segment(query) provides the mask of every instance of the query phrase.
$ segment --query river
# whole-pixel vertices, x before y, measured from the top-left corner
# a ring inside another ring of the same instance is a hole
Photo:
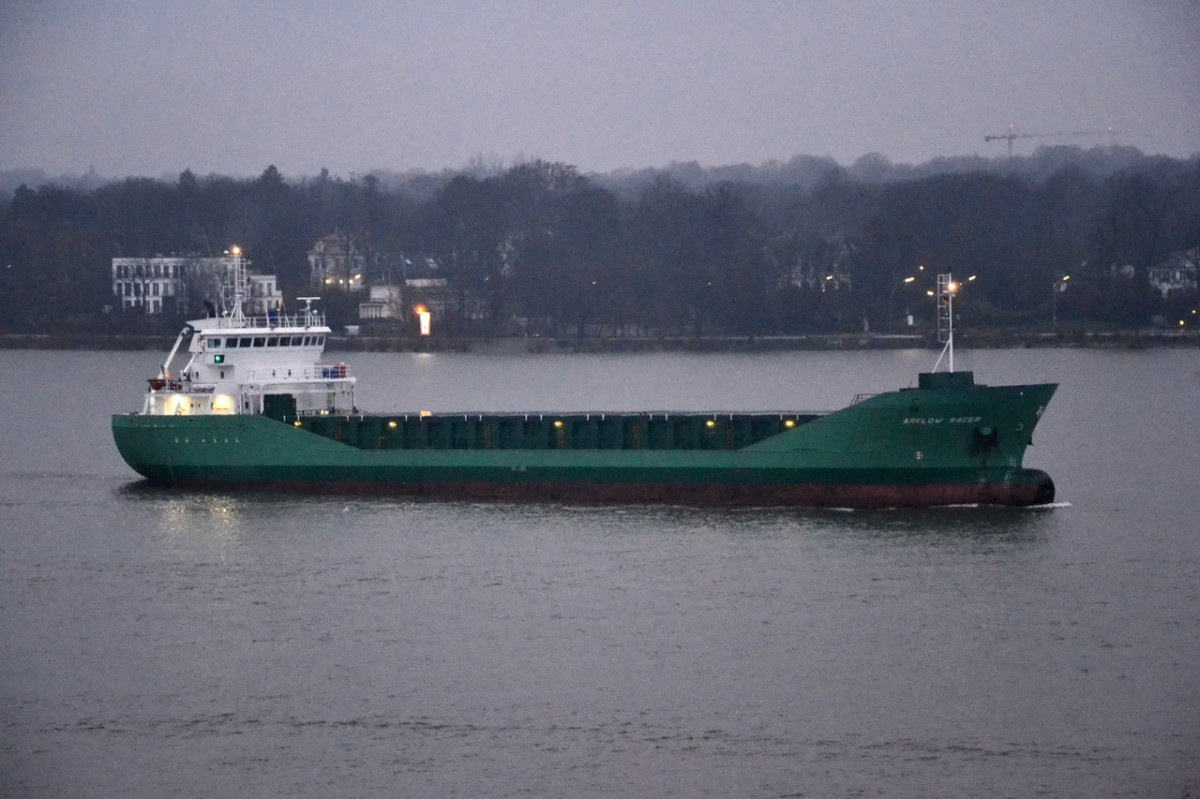
[[[1059,500],[1050,508],[845,511],[607,507],[185,492],[148,488],[119,460],[109,433],[109,414],[136,409],[161,353],[2,351],[0,485],[0,795],[8,797],[393,797],[1197,796],[1200,788],[1200,350],[959,350],[955,363],[985,383],[1059,381],[1025,461],[1056,479]],[[937,353],[899,352],[588,355],[345,354],[360,382],[359,405],[370,410],[821,410],[844,406],[854,394],[911,385]]]

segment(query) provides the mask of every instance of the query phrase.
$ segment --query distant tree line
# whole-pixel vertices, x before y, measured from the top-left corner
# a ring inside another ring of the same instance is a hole
[[[460,299],[438,329],[465,335],[758,335],[901,329],[911,316],[927,326],[935,310],[924,294],[940,271],[976,277],[958,307],[977,326],[1040,326],[1054,314],[1061,323],[1108,327],[1142,326],[1197,306],[1195,292],[1164,299],[1150,287],[1146,271],[1172,254],[1200,246],[1200,159],[1146,157],[1129,148],[1050,148],[1028,159],[932,162],[922,168],[896,167],[872,155],[845,169],[826,159],[707,170],[695,164],[587,177],[568,165],[538,161],[486,168],[481,161],[458,173],[396,175],[385,172],[348,180],[327,174],[288,181],[271,165],[255,180],[181,173],[176,181],[132,178],[92,186],[20,184],[0,207],[0,330],[6,332],[166,330],[180,321],[122,312],[111,294],[111,258],[175,254],[215,255],[238,243],[261,272],[274,273],[288,298],[309,293],[307,252],[317,239],[339,230],[352,238],[368,264],[368,281],[401,280],[415,262],[444,280]],[[359,294],[325,291],[324,303],[335,324],[355,324]]]

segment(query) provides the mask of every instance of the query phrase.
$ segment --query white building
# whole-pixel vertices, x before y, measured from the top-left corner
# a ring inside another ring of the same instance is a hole
[[[176,311],[185,300],[183,286],[185,276],[196,272],[202,259],[185,257],[159,257],[151,258],[113,258],[112,263],[113,294],[122,311],[141,307],[148,314]]]
[[[246,298],[246,304],[243,310],[247,315],[256,316],[267,316],[273,311],[281,310],[283,306],[282,292],[278,287],[275,275],[267,275],[249,274],[248,279],[250,286],[250,296]]]
[[[359,319],[364,320],[391,319],[403,319],[403,288],[398,285],[370,286],[368,300],[359,304]]]
[[[1176,252],[1165,261],[1148,269],[1148,278],[1152,287],[1159,291],[1165,300],[1171,293],[1198,289],[1198,263],[1200,263],[1200,248],[1185,252]]]
[[[438,278],[405,279],[401,284],[380,285],[370,287],[368,300],[359,304],[359,318],[363,320],[384,319],[407,319],[417,305],[423,305],[436,316],[442,316],[453,307],[454,299],[446,279]]]
[[[318,240],[309,251],[308,256],[310,267],[310,287],[318,289],[329,287],[334,287],[344,290],[357,290],[362,288],[367,265],[366,257],[358,248],[353,237],[339,232],[335,232]]]
[[[152,258],[113,258],[112,263],[113,295],[122,310],[142,309],[145,314],[176,313],[197,313],[207,303],[212,303],[214,311],[220,300],[219,287],[234,264],[232,256],[209,258],[194,256],[157,256]],[[250,294],[243,309],[249,315],[265,315],[282,307],[282,296],[275,276],[250,274]]]

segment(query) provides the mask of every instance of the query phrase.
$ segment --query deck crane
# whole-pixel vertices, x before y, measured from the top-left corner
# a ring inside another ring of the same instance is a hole
[[[1089,136],[1107,134],[1115,141],[1116,132],[1111,126],[1104,131],[1071,131],[1044,133],[1027,133],[1019,134],[1015,132],[1014,126],[1010,125],[1007,134],[984,135],[985,142],[991,142],[997,140],[1007,140],[1008,159],[1013,158],[1013,143],[1014,139],[1076,136]]]

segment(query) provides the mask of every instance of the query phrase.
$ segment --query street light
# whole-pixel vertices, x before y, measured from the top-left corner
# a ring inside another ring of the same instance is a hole
[[[1052,333],[1056,333],[1057,327],[1057,296],[1066,290],[1067,283],[1070,279],[1071,275],[1064,275],[1052,284]]]
[[[888,319],[889,329],[894,331],[893,303],[895,291],[899,286],[912,283],[916,281],[916,276],[907,276],[901,281],[893,283],[889,296],[888,309]]]

